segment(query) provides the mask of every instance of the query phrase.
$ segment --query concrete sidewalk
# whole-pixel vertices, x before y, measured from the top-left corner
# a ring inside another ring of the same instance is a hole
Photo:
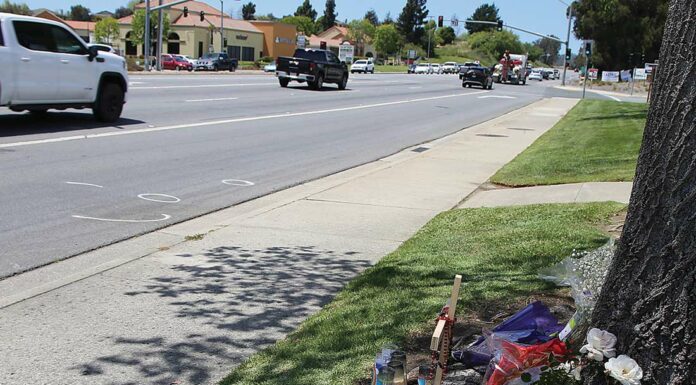
[[[519,188],[506,188],[486,190],[482,189],[478,190],[466,199],[459,207],[466,208],[489,207],[550,203],[565,203],[611,201],[628,204],[632,188],[633,182],[594,182],[590,183],[582,183],[542,186]]]
[[[290,333],[300,322],[326,304],[351,279],[401,244],[439,212],[452,208],[552,126],[577,103],[575,99],[546,99],[488,122],[365,165],[130,240],[0,281],[0,357],[0,381],[3,385],[50,384],[214,384],[248,356]]]

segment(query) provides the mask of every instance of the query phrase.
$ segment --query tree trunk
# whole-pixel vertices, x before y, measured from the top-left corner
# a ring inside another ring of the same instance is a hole
[[[611,331],[618,336],[617,352],[633,357],[644,370],[643,384],[676,385],[696,384],[696,64],[696,0],[671,0],[656,78],[626,222],[614,261],[592,317],[592,326]],[[595,374],[586,379],[587,384],[604,384],[603,374]]]

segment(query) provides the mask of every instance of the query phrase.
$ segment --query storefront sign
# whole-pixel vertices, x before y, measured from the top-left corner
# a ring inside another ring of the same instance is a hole
[[[235,35],[236,39],[241,40],[247,40],[248,38],[248,36],[246,35]]]
[[[346,43],[339,45],[339,60],[343,62],[350,63],[352,63],[354,55],[354,46]]]

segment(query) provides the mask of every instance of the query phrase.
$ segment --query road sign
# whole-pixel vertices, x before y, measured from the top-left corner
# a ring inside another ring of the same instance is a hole
[[[409,50],[408,53],[408,58],[411,59],[415,59],[416,57],[416,50]]]
[[[592,80],[596,80],[598,77],[598,69],[596,68],[590,68],[588,71],[588,78]]]
[[[658,65],[657,63],[645,63],[645,70],[647,74],[651,74],[653,71]]]
[[[340,45],[339,46],[339,58],[342,62],[351,63],[352,63],[354,55],[354,46],[348,43],[344,43]]]
[[[304,35],[301,35],[297,36],[297,47],[300,48],[305,48],[306,46],[306,36]]]
[[[636,68],[635,70],[635,74],[634,79],[637,80],[646,80],[647,78],[647,74],[646,69],[642,68]]]
[[[451,22],[451,26],[453,27],[457,27],[458,25],[458,21],[460,20],[456,19],[452,19]]]

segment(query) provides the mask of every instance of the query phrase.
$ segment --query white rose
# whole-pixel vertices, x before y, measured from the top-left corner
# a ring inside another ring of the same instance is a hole
[[[625,355],[621,355],[617,358],[610,358],[605,364],[605,369],[609,375],[617,380],[623,385],[640,385],[643,376],[643,372],[639,365],[631,358]]]
[[[612,333],[595,328],[592,328],[587,335],[587,344],[583,346],[580,350],[581,353],[587,353],[588,357],[597,361],[603,361],[605,356],[608,358],[615,357],[616,352],[614,347],[618,338]]]

